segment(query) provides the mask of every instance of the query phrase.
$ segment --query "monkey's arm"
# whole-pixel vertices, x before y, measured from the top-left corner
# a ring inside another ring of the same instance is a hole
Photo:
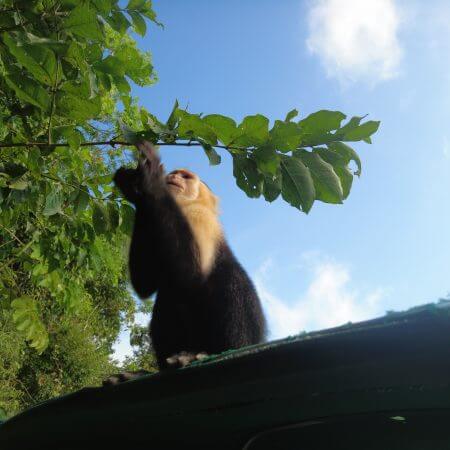
[[[132,282],[134,287],[140,296],[148,296],[158,288],[156,281],[161,281],[161,274],[167,274],[178,283],[191,282],[198,277],[200,272],[197,255],[198,251],[190,227],[167,187],[162,166],[153,146],[147,142],[136,145],[145,158],[141,158],[136,170],[119,169],[114,180],[126,197],[136,205],[135,223],[130,251],[130,269]]]
[[[154,185],[151,191],[144,190],[145,194],[137,204],[136,217],[136,235],[133,239],[136,251],[142,255],[149,255],[156,252],[161,273],[168,274],[171,279],[178,284],[191,283],[200,275],[198,252],[191,229],[186,219],[167,188],[163,178],[160,185]]]

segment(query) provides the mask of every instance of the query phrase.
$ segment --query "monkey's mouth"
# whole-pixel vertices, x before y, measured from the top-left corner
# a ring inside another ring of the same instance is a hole
[[[174,186],[180,189],[182,189],[182,185],[172,180],[168,180],[166,184]]]

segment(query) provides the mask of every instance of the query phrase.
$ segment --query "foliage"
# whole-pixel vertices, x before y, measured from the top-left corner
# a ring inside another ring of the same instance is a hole
[[[118,199],[111,185],[111,175],[117,165],[127,163],[129,155],[121,150],[107,147],[80,147],[80,143],[89,140],[110,140],[117,131],[117,120],[135,126],[136,105],[130,94],[130,82],[144,86],[155,82],[150,55],[139,50],[127,31],[132,28],[140,33],[145,32],[145,19],[156,20],[149,0],[132,0],[122,9],[117,1],[27,0],[2,0],[0,7],[0,142],[43,142],[43,146],[12,147],[0,149],[0,353],[0,408],[10,414],[34,403],[91,384],[98,384],[107,373],[117,370],[108,359],[123,322],[132,324],[135,303],[127,287],[126,256],[125,250],[133,216],[132,206]],[[63,141],[69,146],[57,147],[51,145]]]
[[[147,370],[149,372],[155,372],[158,370],[156,360],[154,354],[151,340],[148,331],[148,327],[135,324],[130,329],[130,343],[133,348],[133,355],[126,357],[122,365],[124,370],[133,371],[137,371],[141,369]],[[151,311],[152,303],[141,303],[139,310],[142,313],[148,313]]]
[[[156,81],[149,54],[138,49],[131,31],[144,35],[149,21],[159,26],[149,0],[130,0],[126,6],[117,0],[0,0],[0,331],[2,340],[0,378],[7,381],[0,407],[10,413],[22,407],[100,380],[110,367],[111,346],[124,322],[132,326],[135,303],[127,289],[124,251],[133,220],[133,209],[112,186],[112,175],[117,167],[130,162],[132,154],[128,147],[143,137],[161,145],[197,145],[202,147],[211,164],[219,164],[222,158],[215,148],[222,148],[231,153],[236,184],[251,197],[263,196],[268,202],[280,197],[307,214],[315,200],[340,204],[349,194],[354,175],[361,174],[360,158],[345,142],[362,141],[369,142],[379,123],[354,117],[344,124],[345,115],[337,111],[320,111],[298,121],[296,110],[289,112],[284,120],[277,120],[269,128],[269,120],[260,114],[245,117],[239,125],[232,119],[218,114],[202,115],[189,113],[176,105],[165,124],[139,105],[131,95],[131,83],[146,87]],[[151,349],[140,328],[132,328],[134,341],[139,344],[134,356],[125,364],[152,367],[154,363],[146,351]],[[354,174],[349,166],[352,161],[358,167]]]
[[[293,206],[300,209],[305,213],[309,212],[316,199],[328,203],[341,203],[349,195],[354,175],[361,175],[361,162],[356,152],[344,142],[359,141],[371,142],[370,136],[377,131],[380,122],[372,121],[362,122],[363,117],[353,117],[346,124],[342,125],[345,115],[338,111],[321,110],[298,121],[292,121],[298,114],[297,110],[290,111],[284,121],[277,119],[269,130],[269,119],[260,114],[245,117],[239,125],[231,118],[216,114],[204,116],[190,113],[180,109],[177,102],[165,125],[143,110],[141,115],[144,129],[137,132],[127,130],[125,138],[132,142],[145,138],[162,145],[201,145],[212,166],[221,163],[221,157],[213,147],[225,148],[233,157],[233,171],[237,184],[250,197],[259,197],[263,195],[266,200],[272,202],[281,194],[283,199]],[[351,160],[356,164],[357,169],[353,174],[349,166]]]

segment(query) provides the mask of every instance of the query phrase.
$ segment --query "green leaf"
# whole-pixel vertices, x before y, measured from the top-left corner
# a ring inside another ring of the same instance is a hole
[[[343,158],[346,164],[349,164],[353,160],[357,166],[357,170],[354,174],[360,177],[362,167],[361,165],[361,161],[358,155],[352,148],[345,144],[341,142],[335,142],[327,145],[330,150],[335,152]]]
[[[126,8],[128,10],[136,10],[140,11],[141,9],[145,9],[147,1],[148,0],[130,0],[127,5]]]
[[[262,191],[262,185],[263,181],[262,176],[258,171],[255,161],[245,156],[234,154],[233,157],[233,175],[235,176],[237,185],[251,198],[256,198],[260,196]]]
[[[298,116],[298,110],[296,109],[292,109],[294,110],[289,111],[286,116],[285,121],[285,122],[289,122],[294,118]]]
[[[95,7],[96,7],[99,12],[104,14],[109,12],[111,9],[111,0],[91,0],[91,1]]]
[[[110,26],[116,31],[123,35],[124,34],[126,33],[128,29],[131,25],[130,23],[125,16],[121,12],[117,11],[112,11],[111,16],[106,18],[107,21]]]
[[[207,115],[208,116],[203,117],[203,121],[209,125],[214,131],[218,138],[224,145],[228,145],[236,134],[238,129],[234,120],[228,117],[221,115],[217,114]]]
[[[206,143],[202,143],[202,145],[203,149],[209,160],[210,165],[217,165],[221,163],[221,157],[216,151],[212,145]]]
[[[263,186],[263,195],[266,201],[272,202],[277,199],[281,191],[281,187],[282,187],[281,183],[282,181],[281,176],[277,175],[277,176],[264,175]]]
[[[300,158],[305,165],[309,168],[313,179],[316,195],[316,199],[327,203],[342,204],[343,192],[340,180],[336,173],[334,171],[332,165],[322,159],[317,153],[302,150],[294,152],[294,157]]]
[[[28,180],[24,177],[19,177],[17,178],[12,180],[8,185],[8,186],[10,189],[19,190],[23,190],[27,188],[29,184]]]
[[[115,231],[119,226],[120,220],[120,216],[118,206],[117,204],[113,202],[109,202],[107,207],[108,215],[108,222],[109,226],[108,231]]]
[[[109,55],[104,59],[95,64],[94,63],[94,68],[99,71],[115,76],[123,77],[125,75],[126,69],[122,63],[122,61],[115,56]]]
[[[269,120],[265,117],[263,115],[257,114],[258,115],[246,116],[238,128],[238,135],[232,142],[233,145],[246,147],[253,146],[257,146],[263,144],[268,138],[268,130]]]
[[[371,143],[370,136],[378,130],[380,123],[379,121],[368,121],[359,126],[348,131],[343,134],[342,140],[349,141],[357,141],[364,140],[369,143]]]
[[[136,32],[142,36],[144,36],[146,32],[147,27],[146,26],[145,20],[139,12],[132,11],[128,11],[129,14],[132,19],[134,28]]]
[[[286,152],[294,150],[299,147],[302,137],[302,132],[300,127],[298,124],[291,122],[284,122],[276,119],[274,126],[270,131],[270,140],[272,143],[279,151]]]
[[[84,211],[87,207],[89,203],[90,197],[87,191],[87,187],[82,185],[81,184],[77,195],[77,196],[74,201],[74,212],[77,216],[78,215]]]
[[[87,2],[82,2],[77,7],[72,10],[67,18],[64,22],[64,27],[67,31],[84,38],[97,40],[102,38],[102,34],[95,9]]]
[[[345,200],[348,196],[350,192],[352,185],[354,176],[348,167],[335,166],[337,167],[333,167],[333,168],[335,172],[338,176],[340,180],[342,188],[343,193],[343,197],[341,197]]]
[[[252,153],[252,158],[256,161],[258,169],[264,174],[271,175],[276,174],[279,167],[280,160],[278,155],[275,150],[275,148],[272,143],[267,143],[255,149]]]
[[[36,106],[43,110],[48,110],[50,105],[50,97],[46,90],[37,82],[29,78],[24,76],[18,71],[14,71],[10,68],[8,76],[5,76],[5,80],[9,87],[14,90],[19,98],[25,102]]]
[[[166,124],[169,129],[172,130],[176,127],[178,120],[177,112],[179,107],[179,104],[177,100],[175,100],[175,104],[174,105],[167,121]]]
[[[346,117],[344,113],[337,111],[321,110],[311,114],[304,119],[299,122],[299,124],[304,132],[307,133],[314,134],[314,135],[339,129],[341,123]]]
[[[46,197],[44,209],[42,213],[45,216],[50,216],[61,212],[62,202],[63,200],[61,191],[56,190],[52,190],[54,191],[50,191]]]
[[[315,199],[315,191],[313,179],[309,170],[300,159],[293,157],[282,155],[281,163],[282,185],[282,195],[283,199],[293,206],[307,213],[309,212]]]
[[[343,192],[343,199],[346,199],[348,197],[353,181],[353,173],[349,170],[348,165],[349,160],[337,152],[326,148],[313,149],[313,152],[315,152],[325,161],[332,165],[334,171],[340,179]],[[333,144],[329,144],[332,146]]]
[[[340,135],[338,136],[343,136],[348,132],[359,126],[359,125],[361,121],[366,116],[354,116],[342,127],[338,130],[336,134]]]
[[[120,208],[121,222],[120,228],[122,232],[123,232],[127,235],[131,235],[133,229],[134,221],[135,211],[132,206],[131,206],[127,203],[122,203]]]
[[[27,69],[37,80],[48,85],[53,86],[56,78],[56,68],[57,66],[55,54],[53,52],[42,45],[30,45],[13,39],[12,36],[5,33],[3,39],[9,50],[16,58],[20,65]]]
[[[211,127],[206,123],[202,120],[200,116],[195,114],[191,114],[185,111],[178,109],[176,113],[178,117],[179,121],[178,129],[177,130],[180,138],[187,139],[194,139],[201,138],[209,144],[214,145],[217,143],[217,139],[216,135]]]
[[[37,304],[35,300],[28,296],[23,296],[13,300],[11,303],[11,307],[13,311],[13,320],[16,327],[19,331],[23,333],[27,341],[29,341],[31,347],[34,348],[40,354],[48,347],[48,335],[44,325],[41,320]]]
[[[96,202],[93,207],[92,220],[94,229],[97,234],[105,234],[108,230],[110,225],[109,222],[109,215],[107,210],[103,205]]]
[[[80,84],[79,85],[74,82],[67,82],[62,85],[61,90],[56,93],[56,111],[63,116],[80,121],[96,118],[100,114],[101,108],[100,97],[97,97],[90,99],[90,87],[88,83]]]

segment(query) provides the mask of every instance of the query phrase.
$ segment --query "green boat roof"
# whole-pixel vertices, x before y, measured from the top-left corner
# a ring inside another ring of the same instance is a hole
[[[100,442],[109,448],[129,447],[158,449],[187,448],[236,449],[247,448],[256,438],[274,430],[292,429],[300,424],[328,424],[329,429],[345,430],[345,425],[333,428],[331,422],[347,420],[354,422],[370,415],[372,425],[388,418],[392,422],[402,422],[405,417],[413,419],[417,411],[444,414],[446,424],[450,418],[450,301],[442,301],[367,321],[300,335],[216,355],[183,369],[162,372],[108,388],[89,388],[43,403],[12,418],[0,426],[0,448],[9,449],[39,447],[48,449],[97,448]],[[428,423],[435,424],[439,422],[434,416]]]

